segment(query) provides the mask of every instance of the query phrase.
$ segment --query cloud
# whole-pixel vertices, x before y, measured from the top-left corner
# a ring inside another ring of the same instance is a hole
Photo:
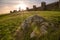
[[[60,1],[58,0],[0,0],[0,14],[3,10],[3,12],[10,12],[8,11],[13,10],[17,8],[15,6],[19,4],[23,1],[26,5],[28,5],[29,8],[32,8],[33,4],[34,5],[40,6],[41,2],[44,1],[48,3],[53,3],[51,2]]]

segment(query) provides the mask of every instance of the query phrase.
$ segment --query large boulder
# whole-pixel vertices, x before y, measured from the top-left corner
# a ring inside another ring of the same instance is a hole
[[[17,37],[16,35],[17,38],[15,39],[20,40],[32,40],[34,38],[36,40],[38,40],[36,39],[48,33],[49,32],[51,32],[55,30],[54,28],[54,24],[52,23],[51,23],[44,18],[40,16],[36,15],[35,15],[33,16],[32,16],[23,21],[23,23],[21,25],[21,31],[20,29],[17,33]]]

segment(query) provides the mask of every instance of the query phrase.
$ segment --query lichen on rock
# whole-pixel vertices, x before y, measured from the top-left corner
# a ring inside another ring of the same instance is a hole
[[[48,33],[48,29],[51,28],[51,31],[55,29],[54,28],[53,29],[54,25],[55,24],[51,23],[44,18],[40,16],[36,15],[35,15],[33,16],[32,16],[23,21],[22,25],[21,23],[21,28],[23,32],[22,31],[24,40],[27,39],[25,40],[29,40],[31,38],[35,37],[39,38],[39,37],[44,35]]]

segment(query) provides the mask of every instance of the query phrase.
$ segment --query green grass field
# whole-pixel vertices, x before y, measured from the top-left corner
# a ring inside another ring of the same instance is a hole
[[[43,17],[49,21],[51,22],[54,22],[55,24],[60,24],[60,12],[59,11],[30,11],[30,12],[18,12],[18,13],[4,14],[4,15],[0,15],[0,38],[1,40],[15,40],[14,35],[15,35],[15,31],[18,30],[18,29],[23,21],[27,18],[34,15],[38,15]],[[60,30],[59,30],[60,28],[54,33],[49,36],[49,37],[46,35],[46,37],[43,37],[41,38],[42,40],[48,40],[49,39],[49,40],[59,40],[59,37],[60,37],[59,35],[60,35],[59,33],[60,33]],[[56,38],[54,39],[54,38]],[[60,25],[59,25],[60,26]],[[47,38],[48,37],[48,38]],[[43,39],[44,38],[44,39]]]

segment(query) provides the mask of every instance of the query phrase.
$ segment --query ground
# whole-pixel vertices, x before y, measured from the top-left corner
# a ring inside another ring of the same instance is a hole
[[[22,12],[12,13],[8,14],[0,15],[0,36],[1,34],[0,39],[3,40],[14,40],[15,39],[14,35],[15,36],[17,30],[21,29],[20,28],[21,23],[27,18],[34,15],[38,15],[42,17],[43,17],[51,22],[55,23],[55,24],[59,25],[59,26],[57,26],[58,30],[57,30],[53,33],[48,36],[48,33],[46,36],[39,38],[42,40],[49,40],[47,39],[52,40],[59,40],[60,35],[59,37],[60,33],[59,35],[60,31],[59,28],[60,30],[60,25],[58,24],[60,24],[60,12],[58,11],[28,11],[30,12],[25,11],[27,12]]]

